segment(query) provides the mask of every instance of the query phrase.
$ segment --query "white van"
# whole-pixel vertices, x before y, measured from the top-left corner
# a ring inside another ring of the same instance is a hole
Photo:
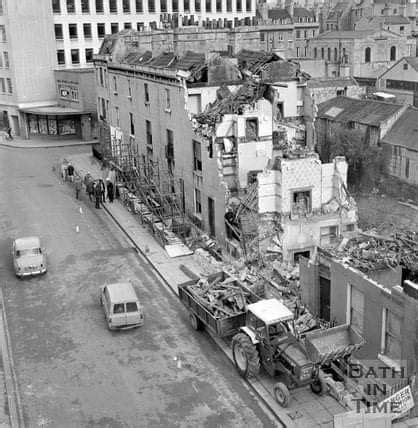
[[[144,322],[143,308],[139,301],[134,288],[131,283],[114,283],[102,287],[101,292],[100,301],[103,307],[109,330],[120,329],[127,329],[142,326]]]

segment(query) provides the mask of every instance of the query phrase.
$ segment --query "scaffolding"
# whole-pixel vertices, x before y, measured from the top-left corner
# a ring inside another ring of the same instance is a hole
[[[162,246],[177,245],[184,242],[190,231],[190,226],[187,222],[185,212],[180,202],[180,187],[170,170],[162,170],[158,161],[154,161],[139,153],[135,144],[130,141],[126,143],[121,140],[112,142],[111,153],[107,152],[107,160],[116,170],[122,200],[129,206],[132,211],[139,215],[142,224],[144,224],[150,229]]]

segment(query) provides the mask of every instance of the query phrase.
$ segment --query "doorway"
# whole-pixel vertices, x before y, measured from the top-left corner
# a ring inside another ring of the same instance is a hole
[[[331,281],[328,279],[321,276],[319,278],[319,297],[320,303],[319,314],[320,318],[326,321],[330,322],[330,285]]]
[[[16,136],[20,136],[20,128],[18,116],[14,115],[11,116],[12,120],[12,125],[13,131],[15,135]]]
[[[215,204],[213,199],[209,197],[208,198],[208,215],[209,229],[209,233],[210,237],[214,237],[216,236],[215,229]]]

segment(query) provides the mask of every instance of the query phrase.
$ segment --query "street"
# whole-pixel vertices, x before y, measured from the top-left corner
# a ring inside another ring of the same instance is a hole
[[[187,313],[179,301],[160,284],[147,264],[140,260],[131,246],[102,210],[96,210],[83,191],[82,201],[75,200],[73,188],[62,182],[53,167],[68,154],[90,151],[90,147],[73,147],[42,149],[25,149],[0,147],[0,186],[2,194],[0,201],[0,272],[14,362],[26,427],[264,427],[275,426],[252,393],[247,388],[229,361],[207,335],[194,332],[189,324]],[[99,286],[122,280],[132,281],[145,308],[145,324],[142,328],[121,332],[108,332],[99,302]],[[49,272],[44,276],[21,280],[14,276],[11,252],[12,239],[32,235],[40,236],[47,254]]]

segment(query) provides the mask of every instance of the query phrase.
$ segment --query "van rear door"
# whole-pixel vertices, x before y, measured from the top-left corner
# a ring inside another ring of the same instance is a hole
[[[142,308],[140,306],[138,302],[127,302],[126,305],[126,316],[127,324],[130,325],[141,325],[143,322]]]
[[[125,304],[123,303],[114,303],[112,309],[110,316],[110,317],[112,321],[111,323],[112,327],[122,327],[126,325],[127,321],[126,317]]]

